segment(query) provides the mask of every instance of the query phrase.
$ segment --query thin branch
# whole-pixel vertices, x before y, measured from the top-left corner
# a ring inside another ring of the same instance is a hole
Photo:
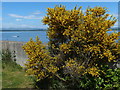
[[[63,78],[62,78],[57,74],[54,75],[60,80],[64,82],[65,82],[67,81]]]

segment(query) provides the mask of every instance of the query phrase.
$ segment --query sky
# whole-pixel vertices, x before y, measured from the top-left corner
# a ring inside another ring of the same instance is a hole
[[[2,0],[0,1],[9,2],[118,2],[120,0]]]
[[[78,7],[81,6],[82,6],[82,10],[85,11],[88,6],[92,7],[99,6],[103,7],[107,7],[110,12],[107,13],[114,15],[112,16],[118,17],[118,2],[2,2],[2,18],[1,16],[0,21],[2,21],[2,28],[42,28],[44,29],[48,27],[48,26],[43,24],[42,21],[43,17],[46,16],[46,11],[48,7],[50,8],[54,8],[56,4],[57,5],[65,5],[67,10],[71,10],[72,9],[77,5]],[[115,27],[118,26],[118,21],[115,25]]]

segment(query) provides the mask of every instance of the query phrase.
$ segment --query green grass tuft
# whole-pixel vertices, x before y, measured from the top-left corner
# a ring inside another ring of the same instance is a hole
[[[3,51],[1,55],[2,57],[2,71],[1,69],[2,73],[2,86],[3,90],[5,88],[34,88],[34,84],[33,77],[29,76],[26,76],[25,70],[12,59],[12,56],[10,52],[8,51],[10,50],[5,50],[7,51]]]

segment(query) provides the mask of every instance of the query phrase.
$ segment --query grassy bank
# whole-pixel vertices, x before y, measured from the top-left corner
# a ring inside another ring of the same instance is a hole
[[[7,50],[8,51],[3,51],[1,55],[2,57],[2,88],[33,88],[34,86],[33,82],[33,78],[29,76],[26,76],[25,70],[19,65],[15,63],[17,62],[13,61],[11,53]]]
[[[2,61],[0,59],[0,90],[2,87]]]

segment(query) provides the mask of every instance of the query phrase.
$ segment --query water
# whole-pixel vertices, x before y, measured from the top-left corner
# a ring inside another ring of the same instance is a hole
[[[2,33],[2,38],[0,40],[7,41],[17,41],[24,42],[28,42],[30,39],[31,37],[34,41],[36,38],[37,35],[43,43],[47,43],[49,41],[46,34],[46,31],[13,31],[15,32],[10,31],[10,32],[0,32],[0,35]]]
[[[11,32],[0,32],[0,36],[2,33],[2,38],[0,38],[0,40],[7,41],[14,41],[27,42],[31,39],[29,38],[33,38],[34,41],[37,35],[43,43],[47,43],[49,41],[46,34],[46,31],[13,31],[15,32],[9,31]],[[113,31],[108,31],[108,33],[111,33],[115,31]]]

